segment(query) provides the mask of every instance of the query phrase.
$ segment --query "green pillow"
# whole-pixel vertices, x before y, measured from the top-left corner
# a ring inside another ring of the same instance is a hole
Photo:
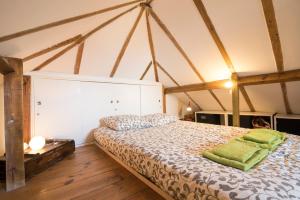
[[[242,137],[246,140],[247,140],[259,143],[262,143],[269,144],[273,142],[279,138],[280,136],[274,131],[270,130],[270,131],[266,129],[255,129],[250,131],[245,135]]]
[[[211,151],[213,152],[212,153],[221,157],[226,158],[232,160],[238,161],[244,163],[252,157],[256,152],[260,150],[259,146],[254,144],[252,145],[242,141],[233,140],[228,143],[220,146]]]

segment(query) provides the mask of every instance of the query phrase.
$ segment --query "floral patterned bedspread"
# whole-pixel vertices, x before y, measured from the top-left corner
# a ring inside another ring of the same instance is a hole
[[[241,200],[248,199],[300,199],[300,136],[288,135],[288,139],[276,151],[271,154],[263,161],[249,171],[245,172],[213,162],[201,156],[201,152],[220,144],[224,143],[232,138],[246,133],[247,129],[179,121],[164,126],[126,131],[117,131],[107,128],[100,128],[96,129],[94,136],[97,142],[102,146],[114,154],[126,164],[145,176],[175,199],[237,199]]]

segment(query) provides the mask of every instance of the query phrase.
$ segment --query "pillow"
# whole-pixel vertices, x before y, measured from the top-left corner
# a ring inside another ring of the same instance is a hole
[[[101,120],[105,125],[106,126],[112,129],[117,131],[121,131],[140,128],[141,121],[139,116],[135,115],[119,115],[117,116],[111,116],[103,118]]]
[[[143,128],[150,127],[160,126],[168,124],[174,122],[178,120],[178,117],[176,116],[159,113],[155,113],[157,114],[152,114],[146,115],[141,117],[141,125]]]

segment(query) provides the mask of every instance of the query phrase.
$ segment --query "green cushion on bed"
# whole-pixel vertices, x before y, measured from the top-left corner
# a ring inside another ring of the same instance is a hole
[[[245,163],[243,162],[245,162],[253,156],[254,154],[255,153],[261,149],[255,144],[247,144],[246,142],[235,140],[233,140],[228,143],[220,146],[211,151],[213,152],[212,153],[218,156],[232,160],[233,160]]]
[[[250,131],[245,135],[242,137],[246,140],[247,140],[259,143],[269,144],[273,142],[280,137],[279,136],[276,132],[278,131],[275,131],[267,129],[254,129]]]
[[[245,171],[247,171],[264,159],[268,154],[269,151],[266,149],[262,149],[254,153],[254,154],[251,158],[244,163],[238,161],[232,160],[218,156],[213,153],[209,151],[204,152],[203,155],[205,157],[211,160],[224,165],[229,166]]]

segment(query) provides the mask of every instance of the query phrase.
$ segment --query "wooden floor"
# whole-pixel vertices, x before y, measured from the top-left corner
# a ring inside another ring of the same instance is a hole
[[[46,200],[46,199],[53,200],[68,199],[81,200],[85,199],[92,200],[96,199],[103,200],[161,200],[162,198],[156,193],[108,156],[95,145],[85,146],[86,147],[77,148],[75,153],[67,158],[34,177],[27,182],[26,186],[15,191],[7,193],[1,187],[0,194],[0,199],[3,200],[7,199],[12,200],[16,199],[20,200],[27,199],[33,200],[37,199]]]

